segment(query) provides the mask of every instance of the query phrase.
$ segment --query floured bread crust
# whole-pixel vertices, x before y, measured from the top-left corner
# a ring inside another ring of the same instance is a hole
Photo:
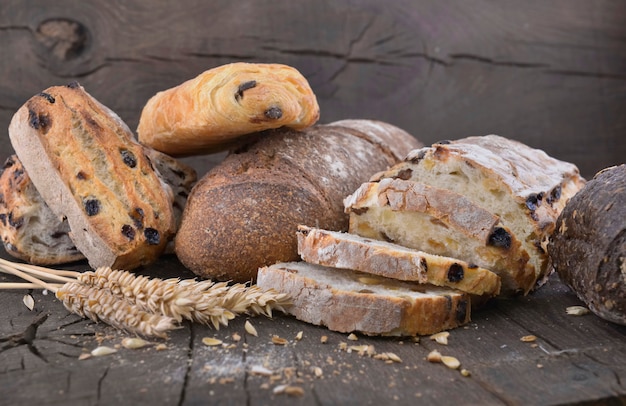
[[[153,262],[163,251],[174,233],[176,225],[171,202],[172,192],[157,173],[143,146],[134,141],[132,133],[117,115],[94,99],[77,82],[66,86],[54,86],[28,100],[14,115],[9,127],[9,135],[13,146],[37,190],[57,217],[68,221],[71,239],[93,268],[104,266],[123,269],[130,269]]]
[[[263,289],[273,289],[279,292],[288,294],[294,304],[286,309],[288,313],[305,322],[325,326],[334,331],[343,332],[360,332],[367,335],[402,336],[427,335],[464,325],[470,321],[470,300],[468,295],[459,291],[438,287],[404,282],[349,270],[329,268],[304,262],[277,263],[276,264],[259,269],[257,285]]]
[[[529,264],[534,269],[536,282],[542,284],[551,271],[545,246],[548,236],[553,232],[556,219],[569,199],[583,187],[585,182],[575,165],[548,156],[544,151],[532,148],[519,142],[495,135],[487,135],[437,143],[431,146],[411,151],[405,160],[387,171],[374,176],[371,180],[375,181],[384,178],[396,178],[413,181],[456,192],[464,196],[472,202],[499,217],[502,223],[512,231],[530,257]]]
[[[305,262],[336,268],[350,269],[394,279],[448,287],[481,296],[496,296],[500,291],[501,282],[499,276],[488,270],[457,259],[426,253],[383,241],[364,238],[353,234],[300,226],[297,233],[298,239],[298,253]]]
[[[232,141],[243,135],[284,126],[300,130],[313,125],[319,118],[319,108],[316,97],[306,79],[294,68],[285,65],[238,62],[217,67],[206,71],[198,76],[175,87],[158,93],[149,100],[142,111],[137,131],[140,143],[174,156],[202,154],[226,149],[232,145]]]

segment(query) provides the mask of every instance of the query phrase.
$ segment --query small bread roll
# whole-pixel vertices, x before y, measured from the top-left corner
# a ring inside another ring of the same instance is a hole
[[[243,135],[284,126],[296,129],[303,129],[312,125],[319,119],[319,107],[315,96],[306,79],[295,69],[285,65],[273,64],[233,63],[211,69],[175,87],[158,93],[149,100],[142,111],[137,131],[140,142],[162,152],[175,156],[196,155],[224,150],[231,146],[235,140]]]

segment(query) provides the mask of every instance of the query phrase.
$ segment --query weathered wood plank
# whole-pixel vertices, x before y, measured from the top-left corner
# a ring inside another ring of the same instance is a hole
[[[60,1],[56,2],[4,0],[0,12],[0,46],[8,56],[0,62],[0,127],[6,129],[10,117],[25,100],[48,86],[79,80],[94,96],[118,113],[135,129],[143,105],[151,95],[190,78],[211,67],[234,61],[278,62],[295,66],[309,79],[319,98],[323,123],[347,117],[382,119],[404,128],[427,143],[447,138],[494,133],[520,140],[560,158],[576,163],[587,177],[603,167],[621,162],[626,151],[623,133],[626,123],[626,49],[623,40],[626,29],[626,4],[619,0],[535,2],[508,1],[495,4],[482,0],[443,3],[432,0],[381,2],[371,0],[338,4],[330,2],[250,1],[188,1],[183,8],[166,1],[108,1],[106,7],[90,2]],[[202,172],[219,161],[219,157],[201,158],[194,162]],[[7,136],[0,133],[1,160],[11,152]]]

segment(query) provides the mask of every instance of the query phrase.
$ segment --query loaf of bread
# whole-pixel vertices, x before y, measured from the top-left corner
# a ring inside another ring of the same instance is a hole
[[[343,199],[371,175],[398,162],[411,150],[421,145],[416,139],[401,129],[386,123],[363,120],[346,120],[328,125],[318,125],[302,131],[284,128],[260,134],[256,141],[233,151],[219,164],[198,181],[188,199],[181,225],[175,240],[176,254],[185,266],[201,277],[242,282],[254,280],[259,267],[298,259],[296,231],[299,224],[309,225],[331,230],[347,230],[348,218],[343,209]]]
[[[501,284],[500,278],[493,272],[457,259],[426,253],[383,241],[364,238],[353,234],[300,226],[297,233],[298,239],[298,253],[305,262],[336,268],[349,269],[399,280],[448,287],[476,295],[493,297],[499,293]]]
[[[140,143],[174,156],[202,154],[226,149],[239,137],[252,133],[284,126],[300,130],[312,125],[319,119],[319,107],[315,96],[306,79],[294,68],[285,65],[238,62],[217,67],[206,71],[198,76],[175,87],[158,93],[147,102],[141,114],[137,131]]]
[[[533,269],[528,266],[528,255],[512,232],[500,222],[500,218],[455,192],[401,179],[384,178],[378,182],[368,182],[363,184],[351,195],[345,199],[346,210],[350,215],[350,232],[364,237],[388,241],[417,250],[459,259],[494,272],[501,278],[503,292],[529,291],[535,281]]]
[[[41,265],[61,264],[85,259],[69,236],[69,224],[65,219],[57,217],[47,205],[33,184],[16,154],[7,159],[0,177],[0,233],[5,250],[11,255],[32,264]],[[145,152],[152,161],[159,177],[169,186],[168,191],[177,225],[179,224],[188,194],[196,180],[196,173],[194,169],[164,154],[146,147]],[[173,243],[169,243],[165,253],[174,253]]]
[[[0,179],[0,233],[5,250],[12,256],[33,264],[44,265],[50,265],[66,263],[84,259],[69,236],[69,226],[67,222],[60,219],[50,210],[33,184],[18,158],[14,154],[5,162]]]
[[[437,143],[432,146],[412,151],[405,160],[388,171],[373,177],[373,181],[385,178],[396,178],[414,181],[442,189],[447,189],[462,195],[477,205],[499,217],[502,225],[508,228],[530,256],[528,264],[533,268],[536,282],[542,283],[551,271],[545,246],[548,237],[554,229],[556,219],[570,197],[580,190],[584,183],[575,165],[552,158],[543,151],[532,148],[519,142],[494,135],[471,137]],[[527,284],[519,284],[523,291],[528,291]]]
[[[551,237],[548,251],[552,262],[561,280],[569,286],[593,313],[606,320],[626,326],[626,165],[622,164],[599,172],[579,193],[570,199],[557,220],[556,228]]]
[[[69,235],[78,250],[86,257],[93,268],[104,266],[123,269],[131,269],[153,262],[164,250],[177,228],[171,199],[174,195],[171,189],[158,175],[153,163],[142,146],[135,141],[132,133],[117,115],[88,94],[77,82],[65,86],[52,87],[28,100],[14,115],[9,126],[9,136],[16,153],[43,199],[58,218],[67,219],[70,230]]]
[[[257,285],[263,289],[270,289],[289,294],[294,304],[285,310],[298,319],[312,324],[326,326],[331,330],[341,332],[360,332],[367,335],[402,336],[426,335],[461,326],[469,322],[471,306],[469,296],[462,292],[425,284],[410,283],[344,269],[334,269],[304,262],[279,263],[259,269]]]

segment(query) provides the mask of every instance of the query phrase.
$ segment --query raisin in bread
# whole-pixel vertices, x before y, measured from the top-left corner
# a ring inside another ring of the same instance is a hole
[[[487,135],[437,143],[431,146],[412,151],[403,162],[380,174],[374,176],[371,180],[386,178],[396,178],[415,181],[458,193],[499,217],[503,225],[509,228],[530,256],[529,264],[533,267],[536,279],[540,285],[551,271],[545,246],[548,236],[552,233],[556,219],[569,199],[583,187],[585,182],[575,165],[548,156],[544,151],[532,148],[519,142],[495,135]]]
[[[430,253],[459,259],[493,271],[501,278],[502,286],[501,293],[510,294],[518,291],[529,292],[535,280],[534,269],[528,265],[529,256],[520,243],[506,226],[502,224],[499,217],[475,204],[465,197],[454,192],[400,179],[385,178],[377,182],[368,182],[363,184],[351,195],[344,200],[346,210],[350,215],[350,232],[364,237],[388,241],[410,248]]]
[[[46,265],[61,264],[80,260],[84,258],[69,236],[69,226],[67,222],[60,219],[50,210],[34,186],[19,160],[13,155],[7,159],[0,177],[0,233],[4,247],[7,253],[14,257],[33,264]]]
[[[69,236],[69,224],[65,219],[57,217],[47,205],[33,184],[18,158],[14,154],[7,159],[0,177],[0,235],[6,251],[11,255],[32,264],[43,265],[61,264],[85,259]],[[187,197],[196,179],[196,173],[194,169],[164,154],[146,147],[145,152],[152,160],[159,176],[167,185],[177,225],[180,221]],[[169,243],[165,253],[173,253],[173,244]]]
[[[400,336],[428,335],[469,323],[471,303],[468,294],[458,291],[429,285],[405,282],[345,269],[330,268],[304,262],[279,263],[259,269],[257,284],[261,289],[272,289],[289,295],[294,304],[285,310],[299,320],[313,324],[325,326],[334,331],[343,332],[360,332],[367,335]]]
[[[142,146],[135,141],[130,130],[116,114],[93,98],[76,82],[66,86],[54,86],[28,100],[14,115],[9,126],[9,136],[16,153],[43,199],[58,218],[64,218],[68,221],[71,239],[93,268],[104,266],[116,268],[131,269],[153,262],[163,253],[176,228],[176,221],[171,202],[172,192],[158,175],[154,165]]]
[[[303,226],[299,226],[297,233],[298,239],[298,251],[302,259],[307,262],[330,267],[349,269],[394,279],[449,287],[480,296],[494,296],[499,294],[501,282],[498,275],[488,270],[457,259],[426,253],[383,241],[364,238],[354,234],[325,230]]]

